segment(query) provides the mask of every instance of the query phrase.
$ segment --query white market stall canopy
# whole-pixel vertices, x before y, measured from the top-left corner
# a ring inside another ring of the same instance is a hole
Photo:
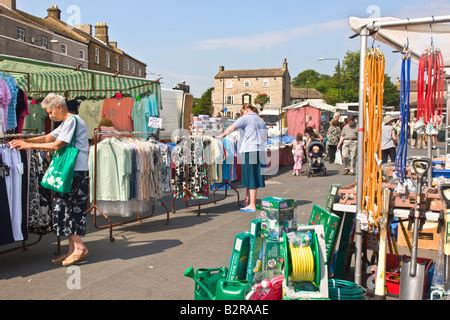
[[[306,106],[308,106],[316,108],[322,111],[335,112],[336,112],[337,108],[333,106],[328,104],[323,100],[321,99],[313,99],[309,100],[306,100],[300,103],[295,104],[284,108],[283,110],[290,110],[302,108]]]
[[[402,20],[394,17],[372,18],[361,18],[353,17],[349,18],[349,23],[352,30],[359,35],[364,28],[367,28],[373,38],[389,46],[398,50],[402,50],[409,40],[409,46],[414,60],[418,61],[423,51],[431,45],[431,40],[433,37],[433,42],[436,48],[440,48],[442,52],[447,74],[450,74],[450,16],[443,16],[439,17],[434,17],[418,19],[408,19]]]

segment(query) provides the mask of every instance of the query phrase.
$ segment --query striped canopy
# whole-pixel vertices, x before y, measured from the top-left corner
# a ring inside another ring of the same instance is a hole
[[[161,103],[161,92],[160,83],[144,79],[120,76],[116,77],[112,75],[83,69],[78,71],[74,68],[62,66],[57,66],[43,62],[27,59],[0,55],[0,72],[9,73],[17,80],[18,86],[24,90],[30,98],[38,99],[43,98],[49,93],[56,93],[67,96],[69,100],[79,97],[94,98],[101,98],[112,97],[118,92],[135,97],[152,93],[156,94]]]

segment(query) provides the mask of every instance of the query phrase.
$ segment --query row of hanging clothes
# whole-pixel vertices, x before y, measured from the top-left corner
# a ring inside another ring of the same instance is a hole
[[[11,75],[6,73],[0,72],[0,132],[5,133],[22,133],[24,128],[25,119],[30,113],[28,98],[26,93],[18,87],[16,79]]]
[[[41,187],[39,184],[50,163],[49,154],[36,151],[21,151],[13,150],[9,147],[5,138],[1,138],[0,144],[0,245],[6,245],[21,241],[27,241],[29,234],[43,235],[52,232],[51,205],[51,196],[49,192]]]
[[[95,158],[95,146],[91,147],[89,155],[90,179],[90,190],[91,202],[96,202],[100,210],[110,216],[117,216],[128,217],[134,214],[150,212],[152,200],[161,200],[164,194],[171,192],[171,158],[168,146],[153,139],[144,139],[132,137],[108,137],[97,144],[97,153]]]
[[[210,192],[218,188],[217,186],[224,182],[234,182],[237,178],[237,142],[236,138],[217,139],[212,136],[194,135],[187,137],[177,137],[175,142],[176,146],[173,153],[173,158],[175,166],[174,189],[175,198],[182,199],[191,199],[200,200],[209,198]]]

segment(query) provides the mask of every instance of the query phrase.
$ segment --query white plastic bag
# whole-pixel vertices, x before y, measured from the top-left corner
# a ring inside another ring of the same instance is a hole
[[[335,164],[338,165],[343,165],[343,163],[342,154],[340,150],[337,150],[335,160]]]

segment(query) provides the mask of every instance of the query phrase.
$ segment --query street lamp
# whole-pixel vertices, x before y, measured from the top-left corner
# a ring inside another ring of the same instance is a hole
[[[340,103],[341,101],[341,60],[338,58],[321,58],[317,59],[320,61],[324,61],[331,60],[338,61],[338,99]]]

